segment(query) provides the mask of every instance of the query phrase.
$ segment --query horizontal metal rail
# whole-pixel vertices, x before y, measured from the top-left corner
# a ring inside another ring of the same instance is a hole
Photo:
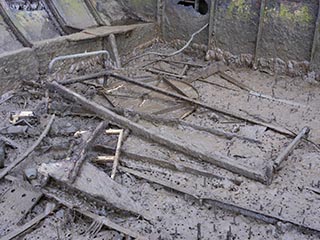
[[[106,50],[101,50],[99,51],[87,52],[78,54],[66,55],[57,57],[52,60],[51,61],[49,64],[49,74],[52,73],[52,70],[55,63],[59,61],[68,59],[79,58],[93,56],[103,54],[105,54],[109,60],[110,58],[110,53]]]

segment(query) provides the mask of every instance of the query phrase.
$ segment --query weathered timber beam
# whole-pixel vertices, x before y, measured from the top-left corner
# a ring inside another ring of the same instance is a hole
[[[215,23],[216,7],[216,0],[211,0],[210,13],[209,22],[208,45],[208,50],[210,50],[213,42],[213,34],[217,34],[215,32]]]
[[[230,171],[261,182],[264,183],[268,183],[269,179],[268,178],[269,167],[261,171],[255,169],[251,169],[247,166],[242,165],[235,160],[216,152],[202,152],[195,146],[191,146],[187,147],[183,142],[175,141],[150,129],[148,129],[124,117],[119,115],[108,109],[92,101],[90,101],[84,97],[54,82],[48,84],[49,88],[58,92],[63,97],[82,105],[86,109],[91,112],[93,112],[103,119],[109,120],[119,125],[123,128],[131,129],[132,133],[149,141],[155,142],[172,149],[191,156],[192,157],[211,163],[219,167],[226,169]]]
[[[312,46],[310,58],[310,63],[313,64],[314,64],[315,53],[317,49],[317,46],[319,42],[319,38],[320,24],[320,0],[319,0],[318,7],[318,13],[316,22],[315,26],[314,35]]]
[[[265,8],[266,0],[261,0],[260,11],[258,27],[256,42],[254,56],[254,66],[255,64],[256,66],[259,55],[259,52],[261,41],[262,34],[264,21]]]

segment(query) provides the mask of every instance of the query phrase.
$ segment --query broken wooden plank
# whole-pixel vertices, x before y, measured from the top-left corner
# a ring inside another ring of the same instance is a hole
[[[48,83],[48,87],[56,91],[64,97],[80,104],[89,111],[96,113],[100,118],[107,119],[119,125],[123,128],[131,129],[132,133],[145,139],[148,141],[156,142],[171,149],[175,150],[210,163],[233,172],[264,183],[269,183],[269,176],[267,173],[270,171],[269,166],[265,166],[266,168],[262,170],[252,169],[248,166],[244,166],[237,161],[214,151],[210,152],[202,152],[195,146],[190,145],[188,148],[183,142],[175,141],[150,129],[148,129],[124,117],[119,115],[108,109],[92,101],[90,101],[84,97],[74,92],[55,82]]]
[[[46,177],[50,177],[57,181],[57,182],[66,184],[69,188],[75,189],[89,195],[94,198],[101,199],[105,201],[115,208],[132,213],[136,215],[140,215],[147,219],[151,219],[150,213],[145,209],[134,201],[133,195],[131,191],[127,188],[119,184],[113,180],[104,172],[97,168],[91,164],[84,162],[81,173],[76,179],[74,183],[70,184],[68,177],[68,170],[72,168],[72,163],[69,161],[61,161],[61,162],[42,164],[38,169],[39,173]]]
[[[20,227],[18,227],[13,231],[6,235],[2,237],[1,236],[1,240],[10,240],[17,237],[22,234],[29,229],[40,222],[53,212],[55,208],[55,204],[51,203],[48,203],[46,206],[44,213],[40,214],[34,218],[24,225]]]
[[[93,220],[100,222],[105,226],[111,229],[113,229],[128,236],[132,237],[138,240],[141,240],[148,239],[138,233],[127,228],[123,227],[120,225],[115,223],[106,217],[98,215],[88,210],[77,207],[79,206],[74,206],[73,204],[66,201],[62,199],[56,195],[45,190],[43,190],[45,196],[56,201],[60,204],[66,207],[79,213],[80,214],[92,219]]]
[[[55,116],[56,115],[52,115],[46,127],[35,143],[29,148],[24,152],[14,161],[8,166],[0,173],[0,180],[4,177],[14,168],[19,164],[26,158],[31,154],[47,135],[53,123]]]
[[[104,121],[99,124],[90,136],[82,145],[80,148],[79,153],[73,156],[71,160],[71,161],[74,165],[74,166],[70,172],[69,175],[69,179],[70,183],[73,183],[77,177],[81,168],[87,157],[87,154],[91,147],[94,142],[99,135],[102,134],[103,130],[107,127],[108,123]]]
[[[86,29],[78,33],[76,33],[66,36],[67,41],[79,41],[88,40],[96,38],[103,38],[108,36],[111,34],[119,34],[135,30],[136,28],[153,25],[155,25],[151,23],[145,23],[141,24],[124,25],[116,26],[103,26],[94,28]]]

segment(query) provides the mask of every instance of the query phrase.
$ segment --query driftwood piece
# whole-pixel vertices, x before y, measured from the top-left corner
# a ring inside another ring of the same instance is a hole
[[[55,116],[56,115],[52,115],[45,129],[34,144],[23,153],[14,161],[8,166],[0,173],[0,179],[2,179],[4,177],[14,168],[26,158],[31,154],[42,141],[44,138],[48,133],[53,123]]]
[[[60,204],[85,216],[95,221],[100,222],[107,227],[111,229],[113,229],[126,235],[134,238],[138,240],[142,240],[147,239],[139,234],[139,233],[133,231],[127,228],[125,228],[115,223],[106,217],[98,215],[88,210],[82,209],[75,206],[73,204],[66,201],[62,199],[56,195],[47,191],[43,190],[44,195],[47,197],[56,201]]]
[[[41,214],[37,216],[24,225],[20,227],[18,227],[13,231],[6,235],[1,238],[1,240],[10,240],[17,237],[40,222],[53,212],[53,211],[55,208],[55,204],[49,203],[46,206],[44,213]]]
[[[87,156],[87,154],[90,149],[92,145],[96,139],[103,131],[106,127],[108,123],[104,121],[99,124],[90,136],[82,145],[79,151],[80,153],[73,156],[71,162],[75,163],[74,164],[74,166],[72,169],[69,174],[69,179],[70,183],[73,183],[77,177],[82,165],[85,161]]]
[[[70,188],[75,189],[94,198],[101,199],[105,201],[114,207],[134,214],[143,216],[146,220],[151,218],[148,212],[141,206],[136,203],[133,199],[133,195],[129,189],[119,184],[113,180],[104,172],[97,168],[91,164],[84,162],[81,173],[76,179],[74,183],[70,184],[68,180],[68,171],[65,170],[72,168],[72,163],[69,161],[60,161],[62,162],[43,164],[38,168],[39,173],[47,177],[51,177],[58,182],[63,183],[70,187]]]
[[[253,169],[248,166],[244,166],[237,161],[214,151],[210,152],[202,152],[195,146],[186,146],[181,142],[173,140],[150,129],[148,129],[124,117],[119,115],[108,109],[92,101],[90,101],[84,97],[62,86],[55,82],[53,82],[48,85],[52,90],[55,90],[64,97],[80,104],[87,110],[96,113],[100,117],[104,119],[109,120],[121,126],[121,127],[130,129],[132,133],[145,139],[148,141],[156,142],[173,150],[175,150],[201,160],[211,163],[217,166],[252,179],[265,183],[269,182],[268,178],[269,166],[266,166],[266,169],[262,170]]]

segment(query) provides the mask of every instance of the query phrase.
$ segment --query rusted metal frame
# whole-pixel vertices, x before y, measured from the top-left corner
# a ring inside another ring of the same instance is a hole
[[[314,62],[315,54],[319,40],[320,23],[320,0],[319,1],[318,8],[318,12],[315,28],[313,41],[312,46],[310,58],[310,63],[313,64]]]
[[[210,50],[213,42],[213,34],[215,34],[215,21],[216,13],[217,1],[215,0],[211,0],[210,13],[209,22],[208,45],[208,50]]]
[[[262,35],[263,27],[264,23],[264,19],[265,11],[266,0],[261,0],[260,11],[258,27],[257,35],[256,40],[256,42],[254,56],[254,66],[258,65],[257,64],[258,57],[259,53],[260,46]]]
[[[110,58],[110,54],[109,53],[107,50],[99,50],[101,51],[88,52],[77,54],[67,55],[56,57],[50,61],[49,66],[49,73],[52,73],[52,70],[55,63],[62,60],[77,58],[87,57],[94,56],[102,54],[107,56],[107,58]]]
[[[31,37],[27,35],[29,34],[27,32],[23,31],[23,29],[18,22],[13,20],[14,18],[8,5],[5,0],[0,0],[0,13],[3,18],[5,22],[16,37],[19,42],[25,47],[28,47],[30,48],[34,45],[28,40],[32,38]]]

